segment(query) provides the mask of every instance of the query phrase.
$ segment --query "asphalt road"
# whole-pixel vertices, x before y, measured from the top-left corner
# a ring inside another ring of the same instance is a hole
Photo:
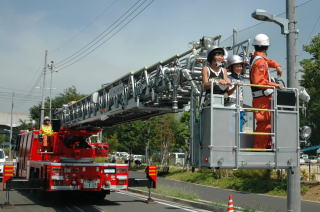
[[[232,194],[233,200],[234,205],[239,206],[245,208],[251,208],[263,211],[272,212],[280,212],[287,211],[286,207],[287,205],[287,199],[282,197],[277,197],[265,195],[251,193],[245,192],[239,192],[231,190],[198,185],[197,184],[189,183],[179,181],[169,180],[158,176],[158,185],[162,187],[168,188],[177,191],[182,192],[186,192],[190,194],[196,194],[200,199],[219,203],[223,203],[227,204],[229,195]],[[320,202],[305,201],[301,201],[301,212],[320,212]],[[130,177],[143,178],[145,177],[145,173],[139,172],[130,172]]]
[[[66,195],[60,194],[52,196],[50,200],[45,200],[39,201],[35,194],[27,191],[22,192],[12,191],[10,194],[10,202],[14,205],[14,209],[6,209],[0,208],[0,211],[17,212],[90,212],[145,212],[149,211],[156,212],[183,212],[187,211],[192,212],[197,212],[201,210],[195,210],[191,208],[177,205],[176,204],[162,201],[158,201],[154,204],[147,204],[144,202],[145,198],[129,192],[113,192],[105,198],[105,200],[97,202],[86,198],[72,195]],[[0,193],[0,202],[4,203],[5,193],[2,191]]]

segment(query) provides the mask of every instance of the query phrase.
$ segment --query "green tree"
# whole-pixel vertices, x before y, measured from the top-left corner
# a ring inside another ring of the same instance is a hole
[[[306,88],[311,98],[309,103],[307,107],[306,117],[302,117],[301,124],[307,124],[311,125],[313,130],[312,135],[310,141],[311,145],[315,145],[319,144],[320,140],[320,82],[320,33],[312,39],[310,44],[303,46],[304,51],[305,51],[311,55],[311,58],[302,60],[300,63],[302,67],[302,70],[300,70],[303,74],[302,79],[300,82],[301,85]]]
[[[175,137],[175,147],[174,151],[181,152],[189,152],[189,144],[190,132],[189,125],[190,113],[188,112],[184,112],[181,116],[179,121],[175,120],[175,122],[173,126],[173,130]]]
[[[105,129],[103,133],[104,140],[108,142],[113,151],[123,151],[135,154],[145,154],[149,142],[149,156],[154,155],[153,159],[156,161],[161,162],[162,167],[167,167],[169,163],[169,156],[171,152],[189,152],[189,135],[190,137],[189,128],[189,113],[185,113],[181,114],[168,114],[154,117],[145,121],[137,121],[126,123],[110,128]],[[115,142],[115,144],[111,144],[111,142]]]
[[[110,152],[110,153],[113,152],[117,151],[119,147],[119,141],[116,134],[112,134],[110,137],[104,136],[103,138],[103,142],[107,143],[109,144]]]
[[[52,109],[53,111],[58,108],[61,108],[63,104],[65,104],[69,103],[73,101],[76,101],[84,97],[86,95],[81,94],[76,90],[75,86],[72,86],[72,87],[65,89],[63,93],[61,93],[58,95],[53,99],[52,100]],[[32,119],[36,121],[37,125],[35,126],[39,126],[40,117],[41,111],[41,103],[38,103],[40,104],[34,106],[29,109],[30,114]],[[49,97],[45,102],[45,108],[49,108]],[[45,114],[46,116],[49,115],[49,109],[45,110]]]
[[[0,146],[5,142],[6,138],[6,134],[0,134]]]

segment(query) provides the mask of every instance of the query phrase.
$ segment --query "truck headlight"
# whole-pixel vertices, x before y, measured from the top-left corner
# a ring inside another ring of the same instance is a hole
[[[300,139],[302,140],[306,140],[310,138],[312,132],[311,127],[307,126],[303,126],[301,127],[300,128]]]

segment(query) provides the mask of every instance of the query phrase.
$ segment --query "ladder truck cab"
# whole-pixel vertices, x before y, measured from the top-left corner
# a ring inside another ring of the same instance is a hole
[[[42,139],[39,131],[26,132],[18,135],[17,150],[17,164],[16,175],[17,177],[26,179],[30,182],[38,182],[40,188],[46,191],[90,191],[90,193],[95,193],[97,197],[104,198],[105,195],[110,193],[110,190],[119,190],[128,188],[128,167],[126,164],[104,163],[100,163],[94,162],[96,157],[107,157],[109,150],[108,144],[104,143],[95,143],[91,144],[88,142],[89,137],[101,131],[101,129],[93,129],[77,130],[61,129],[48,138],[48,151],[44,151]]]

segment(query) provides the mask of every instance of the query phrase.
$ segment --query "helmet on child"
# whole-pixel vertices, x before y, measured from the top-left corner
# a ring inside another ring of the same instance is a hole
[[[229,56],[227,62],[227,66],[229,69],[232,65],[237,64],[243,64],[243,59],[238,55],[231,55],[233,56]]]
[[[268,36],[264,34],[259,34],[257,35],[256,35],[253,41],[252,45],[255,46],[270,46],[270,40]]]
[[[212,62],[212,58],[214,55],[219,53],[223,55],[225,59],[227,58],[228,54],[226,50],[224,48],[216,46],[213,46],[213,47],[207,50],[207,60],[210,64]]]

